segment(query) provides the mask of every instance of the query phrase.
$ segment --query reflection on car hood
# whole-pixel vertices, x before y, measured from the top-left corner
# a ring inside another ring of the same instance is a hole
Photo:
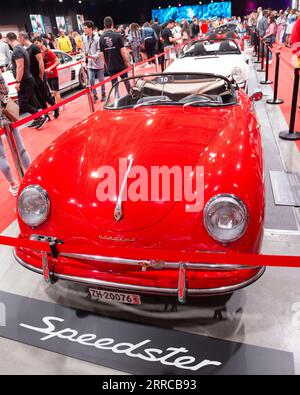
[[[124,217],[122,221],[116,223],[114,216],[116,201],[100,202],[97,196],[97,189],[101,180],[98,175],[100,166],[111,166],[116,172],[118,184],[119,182],[119,158],[127,158],[132,154],[134,166],[143,166],[150,175],[152,166],[167,166],[171,168],[175,166],[190,166],[192,170],[196,164],[204,165],[203,160],[210,144],[214,144],[221,132],[224,137],[233,133],[235,124],[232,120],[233,107],[215,109],[193,108],[183,111],[182,106],[147,108],[135,110],[131,109],[118,111],[110,110],[104,110],[97,113],[62,137],[46,152],[42,155],[35,165],[37,170],[30,170],[28,176],[33,184],[39,175],[44,180],[51,180],[49,187],[52,191],[50,198],[54,207],[59,207],[61,211],[70,216],[81,216],[82,222],[99,231],[131,231],[145,228],[153,225],[165,218],[171,211],[175,204],[173,196],[168,202],[158,201],[133,202],[129,200],[123,203]],[[62,179],[61,174],[62,168],[67,176]],[[49,186],[42,184],[47,190]],[[119,194],[119,186],[115,194]]]

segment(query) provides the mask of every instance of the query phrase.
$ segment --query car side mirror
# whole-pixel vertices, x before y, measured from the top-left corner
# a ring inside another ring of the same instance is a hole
[[[258,91],[254,93],[249,97],[250,101],[255,102],[262,100],[263,96],[263,93],[260,91]]]

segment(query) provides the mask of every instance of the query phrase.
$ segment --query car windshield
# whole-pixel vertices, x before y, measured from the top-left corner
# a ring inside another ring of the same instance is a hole
[[[238,46],[234,40],[225,40],[217,42],[213,41],[198,41],[192,44],[193,45],[188,44],[184,47],[182,52],[181,57],[201,57],[212,56],[233,55],[237,55],[242,54]]]
[[[218,107],[232,105],[236,104],[236,93],[235,88],[228,79],[222,76],[210,74],[194,73],[159,73],[132,77],[120,81],[113,86],[104,107],[111,110],[123,108],[132,108],[136,109],[143,107],[157,105],[171,106],[178,105],[185,107],[190,106],[205,106]]]
[[[217,33],[218,31],[218,34],[226,33],[228,32],[232,32],[237,30],[237,25],[235,24],[226,24],[228,25],[223,25],[218,27],[216,30]]]

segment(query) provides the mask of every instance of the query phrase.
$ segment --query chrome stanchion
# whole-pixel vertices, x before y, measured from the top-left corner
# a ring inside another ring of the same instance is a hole
[[[158,55],[155,55],[155,61],[156,73],[158,73],[159,68],[159,64]]]
[[[90,110],[91,113],[93,113],[97,110],[95,110],[95,106],[94,102],[93,97],[91,86],[87,86],[87,94]]]
[[[14,129],[12,125],[10,124],[5,124],[4,126],[5,132],[7,139],[14,163],[15,167],[17,171],[20,182],[24,177],[24,172],[21,161],[16,142],[14,136]]]
[[[294,73],[294,82],[293,95],[291,112],[290,121],[289,131],[283,131],[279,133],[279,137],[284,140],[292,140],[290,141],[300,140],[300,132],[295,132],[295,125],[297,106],[298,101],[299,81],[299,68],[295,68]]]

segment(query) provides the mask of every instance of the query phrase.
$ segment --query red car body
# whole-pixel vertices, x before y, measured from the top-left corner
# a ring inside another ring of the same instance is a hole
[[[29,185],[39,185],[48,192],[52,210],[47,220],[35,230],[28,226],[18,217],[22,240],[35,238],[35,234],[58,238],[66,244],[78,245],[88,251],[88,255],[66,254],[53,258],[53,276],[57,279],[63,279],[108,289],[132,291],[137,293],[175,296],[179,293],[178,276],[179,260],[175,265],[163,265],[170,262],[170,254],[194,252],[226,252],[259,253],[263,234],[264,202],[263,161],[260,131],[252,103],[243,91],[237,90],[237,105],[217,108],[190,107],[184,112],[180,106],[153,105],[137,109],[102,109],[75,126],[59,138],[35,160],[24,179],[19,192]],[[152,166],[197,165],[205,166],[205,204],[213,197],[219,194],[233,194],[242,199],[249,212],[249,222],[245,233],[239,240],[225,245],[213,239],[208,233],[204,225],[203,212],[187,213],[183,202],[125,202],[126,217],[118,223],[114,218],[115,202],[99,203],[95,193],[99,180],[91,176],[102,165],[109,165],[117,168],[119,158],[134,155],[136,161],[148,169]],[[263,268],[255,267],[255,260],[251,268],[240,267],[225,269],[218,265],[213,269],[207,265],[193,270],[193,264],[189,264],[185,274],[188,286],[187,294],[193,296],[231,292],[255,281],[263,272]],[[41,253],[23,248],[17,248],[15,255],[20,264],[39,273],[43,272]],[[137,253],[143,249],[151,258],[151,250],[160,251],[160,258],[146,261]],[[112,258],[106,258],[102,251],[112,250]]]

